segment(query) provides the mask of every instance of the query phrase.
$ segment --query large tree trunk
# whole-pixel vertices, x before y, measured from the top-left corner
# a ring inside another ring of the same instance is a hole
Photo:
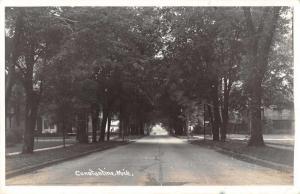
[[[263,146],[264,144],[262,129],[262,126],[261,121],[262,123],[261,116],[261,92],[262,88],[261,87],[261,83],[259,79],[256,80],[258,81],[253,82],[253,87],[257,88],[251,92],[252,94],[250,100],[249,98],[250,126],[250,138],[248,144],[248,145],[253,146]]]
[[[87,125],[87,112],[84,108],[83,110],[78,113],[78,127],[77,136],[79,143],[88,143]]]
[[[229,80],[227,80],[227,78],[224,78],[224,93],[223,91],[224,98],[223,103],[222,116],[221,137],[221,141],[225,141],[226,139],[227,131],[228,121],[229,115],[228,117],[229,100],[229,94],[231,86],[231,84]],[[229,81],[229,84],[228,82]]]
[[[249,38],[249,47],[248,52],[249,62],[248,66],[249,70],[249,76],[247,82],[249,86],[249,95],[250,127],[250,139],[247,145],[254,146],[263,146],[264,142],[262,132],[261,117],[261,113],[262,87],[262,81],[265,74],[267,70],[268,61],[268,57],[272,43],[273,38],[275,30],[279,15],[280,7],[273,7],[275,8],[266,7],[263,9],[263,13],[259,22],[258,28],[255,27],[252,17],[250,7],[244,7],[244,13],[246,21],[248,34]]]
[[[27,91],[31,89],[27,88],[26,93],[26,98],[25,117],[25,125],[24,136],[24,141],[22,153],[33,153],[34,145],[34,131],[37,117],[38,105],[38,97],[36,93],[33,90],[29,91]]]
[[[97,142],[97,134],[99,123],[99,110],[100,112],[98,104],[93,104],[95,103],[91,104],[91,108],[92,124],[92,142],[95,143]]]
[[[124,132],[123,134],[124,130],[123,123],[123,118],[121,113],[120,112],[119,123],[119,138],[122,138],[123,140],[123,136]]]
[[[103,117],[102,119],[100,129],[101,127],[100,132],[99,142],[100,141],[105,141],[105,132],[107,121],[108,116],[109,112],[109,111],[108,107],[104,106],[103,109]]]
[[[177,118],[174,120],[175,124],[175,135],[179,135],[180,136],[184,135],[184,126],[185,126],[183,121],[181,119]]]
[[[213,132],[213,140],[215,141],[219,141],[220,137],[219,138],[220,128],[220,116],[219,107],[218,90],[218,81],[215,81],[212,88],[212,92],[213,110],[214,119]]]
[[[67,116],[65,112],[66,110],[64,106],[65,105],[60,105],[61,109],[60,107],[58,114],[59,118],[57,125],[58,123],[58,133],[62,135],[63,145],[64,148],[65,146],[66,130]]]
[[[133,120],[132,128],[133,130],[133,135],[138,135],[139,133],[138,127],[139,123],[139,121],[137,117],[137,114],[136,114],[134,119]]]
[[[34,91],[33,84],[33,79],[34,57],[34,46],[35,45],[31,44],[28,50],[28,52],[26,56],[25,61],[27,68],[27,69],[24,75],[24,79],[23,83],[26,95],[25,118],[24,142],[23,147],[23,153],[31,153],[33,152],[34,144],[34,132],[37,116],[37,112],[39,104],[39,100],[40,96],[38,95],[37,91]]]
[[[14,66],[13,64],[9,64],[8,72],[5,82],[6,80],[5,87],[5,95],[6,115],[8,110],[7,107],[9,106],[7,106],[9,101],[11,97],[12,90],[14,83],[14,79],[15,71]]]
[[[185,114],[184,125],[184,134],[186,135],[190,135],[189,130],[189,114],[187,113]]]
[[[140,119],[139,130],[139,135],[144,135],[144,127],[145,125],[143,119]]]
[[[16,76],[15,75],[15,69],[17,65],[18,61],[18,58],[20,53],[19,44],[21,40],[23,29],[24,31],[24,10],[20,9],[17,16],[16,21],[14,32],[14,35],[10,51],[11,52],[7,51],[6,55],[9,67],[8,68],[8,72],[5,82],[6,80],[5,87],[5,102],[7,106],[7,102],[8,103],[11,96],[12,90],[13,84],[14,86]],[[7,41],[6,44],[9,44]]]
[[[123,122],[124,126],[124,136],[125,138],[129,136],[129,115],[125,115],[124,124]]]
[[[111,124],[111,113],[109,113],[108,116],[107,123],[108,121],[107,127],[108,125],[107,137],[107,141],[111,140],[110,139],[110,135],[111,129],[110,130]]]
[[[63,118],[62,123],[62,130],[63,144],[64,149],[66,146],[66,140],[65,142],[66,138],[66,120],[67,119]]]
[[[224,108],[223,112],[222,110],[223,119],[221,131],[221,141],[225,141],[226,139],[228,124],[228,108]]]
[[[135,129],[134,124],[129,124],[128,133],[130,135],[134,135],[135,131]]]
[[[124,105],[121,105],[120,110],[120,119],[119,128],[120,136],[124,142],[126,136],[128,135],[129,129],[129,115],[127,115],[125,109]]]
[[[216,136],[218,135],[216,134],[214,134],[216,130],[215,131],[215,126],[214,117],[212,109],[210,105],[208,105],[207,108],[208,114],[210,119],[211,129],[211,130],[213,137]]]
[[[124,116],[125,118],[124,113],[124,107],[122,106],[125,106],[121,103],[120,103],[119,118],[119,138],[122,138],[123,142],[124,140],[124,130],[125,132],[124,125]]]

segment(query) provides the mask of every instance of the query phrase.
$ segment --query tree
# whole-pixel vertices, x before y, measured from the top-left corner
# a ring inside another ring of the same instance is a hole
[[[20,51],[19,47],[18,49],[18,44],[20,44],[21,40],[21,35],[24,27],[24,23],[23,18],[24,12],[25,11],[21,10],[14,15],[14,12],[7,8],[6,11],[7,12],[6,17],[6,28],[11,29],[15,29],[13,34],[12,30],[7,34],[6,35],[5,39],[6,53],[5,59],[6,65],[6,70],[5,93],[5,103],[7,104],[10,98],[13,85],[14,85],[14,81],[16,78],[16,69],[15,71],[18,62],[18,58]]]
[[[13,46],[11,51],[12,65],[7,74],[17,74],[23,85],[26,94],[25,107],[25,125],[24,136],[23,153],[32,153],[34,144],[34,131],[40,98],[42,93],[42,81],[39,72],[40,67],[47,63],[47,61],[53,54],[55,50],[55,46],[59,45],[60,37],[63,27],[55,14],[57,12],[56,8],[15,8],[6,8],[7,18],[7,23],[12,24],[7,26],[10,33],[9,34],[14,41],[14,45],[18,44],[18,46]],[[7,82],[9,86],[9,79]],[[7,93],[9,96],[9,89]],[[15,70],[18,73],[14,73]]]
[[[250,139],[248,143],[250,145],[256,146],[260,146],[264,145],[262,133],[261,119],[262,93],[263,95],[262,85],[263,79],[267,70],[267,68],[270,50],[272,46],[274,36],[278,20],[280,13],[281,7],[273,7],[257,8],[243,7],[245,17],[247,33],[248,33],[247,62],[248,71],[247,84],[249,91],[249,95],[248,102],[249,100],[250,120]],[[255,11],[259,13],[262,12],[257,25],[255,23],[252,14]]]
[[[41,68],[41,74],[43,74],[43,79],[44,83],[43,88],[43,92],[41,104],[42,112],[47,113],[52,116],[53,120],[58,126],[58,133],[61,133],[63,137],[63,143],[65,146],[65,137],[67,132],[71,132],[72,126],[72,122],[76,106],[73,105],[75,101],[75,80],[74,73],[71,72],[74,67],[74,61],[72,60],[72,56],[60,53],[53,57],[51,59],[47,64]]]
[[[291,69],[285,70],[284,53],[276,45],[285,33],[283,29],[285,25],[281,15],[283,8],[218,8],[172,7],[161,8],[131,7],[122,8],[100,7],[57,7],[49,8],[8,8],[6,44],[7,48],[6,65],[6,89],[8,100],[13,77],[20,79],[25,89],[27,106],[26,113],[28,123],[24,134],[26,141],[23,152],[30,152],[33,148],[33,129],[40,102],[48,105],[65,134],[66,125],[69,121],[68,112],[72,111],[76,116],[78,123],[78,137],[80,142],[88,143],[87,125],[88,117],[92,117],[92,129],[93,142],[97,142],[97,131],[100,130],[99,142],[109,138],[109,128],[106,135],[106,126],[110,124],[112,114],[120,117],[120,134],[124,137],[130,134],[143,134],[145,126],[150,126],[157,120],[162,122],[178,135],[187,135],[190,123],[196,124],[201,119],[195,119],[204,103],[208,105],[208,111],[211,118],[213,139],[225,141],[230,110],[244,107],[234,107],[231,98],[244,102],[247,96],[251,115],[251,144],[262,144],[261,126],[258,121],[260,117],[260,106],[287,99],[292,84]],[[268,98],[263,91],[269,91],[272,87],[287,93],[278,99]],[[102,111],[103,116],[100,126],[99,116]],[[278,19],[280,30],[275,30]],[[280,57],[281,63],[275,64]],[[15,44],[22,45],[16,48]]]
[[[198,104],[205,100],[209,102],[213,110],[211,115],[213,123],[213,139],[218,141],[221,121],[219,107],[219,90],[220,70],[219,57],[220,53],[216,51],[218,34],[224,30],[220,28],[221,21],[218,21],[216,15],[220,10],[212,8],[207,9],[201,8],[184,8],[186,7],[170,10],[174,15],[170,23],[172,32],[168,47],[168,51],[165,57],[170,58],[171,64],[169,70],[171,71],[170,75],[176,83],[174,83],[182,99],[184,104],[193,106],[194,101],[198,102]]]
[[[217,22],[219,26],[218,28],[220,32],[218,34],[216,38],[215,47],[215,55],[217,58],[219,64],[217,67],[219,70],[219,86],[219,98],[221,109],[221,140],[225,142],[227,132],[227,128],[229,116],[229,103],[231,95],[232,85],[237,81],[239,81],[239,75],[241,59],[244,53],[244,50],[242,42],[243,30],[243,21],[240,19],[238,19],[238,14],[235,8],[223,8],[216,13]]]

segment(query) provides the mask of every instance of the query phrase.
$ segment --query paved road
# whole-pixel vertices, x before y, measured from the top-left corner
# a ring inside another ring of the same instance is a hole
[[[44,168],[34,172],[16,177],[7,180],[6,184],[11,185],[15,184],[34,185],[77,185],[81,184],[86,185],[187,185],[241,185],[292,184],[292,175],[241,161],[219,153],[213,150],[200,147],[196,145],[191,145],[184,140],[168,136],[150,136],[138,140],[134,143],[105,151],[92,154],[81,158]],[[77,176],[89,171],[95,176]],[[110,173],[121,174],[120,172],[124,172],[123,176],[115,176],[107,175]]]

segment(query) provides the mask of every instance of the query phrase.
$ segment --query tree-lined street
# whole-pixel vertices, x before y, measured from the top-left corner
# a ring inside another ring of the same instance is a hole
[[[162,185],[166,186],[195,185],[280,185],[287,185],[293,183],[293,179],[292,174],[281,172],[235,159],[231,157],[217,152],[213,150],[189,144],[184,140],[165,135],[163,136],[155,135],[140,139],[134,143],[109,150],[89,155],[88,156],[48,167],[23,175],[6,180],[6,184],[11,185],[17,184],[18,185]],[[89,172],[90,169],[96,172],[99,167],[102,171],[128,170],[133,176],[76,176],[76,171]]]
[[[6,153],[14,153],[6,156],[7,164],[6,173],[14,177],[7,180],[7,184],[89,184],[112,185],[199,185],[292,184],[292,174],[274,170],[256,165],[257,160],[276,169],[293,170],[293,145],[278,145],[272,135],[280,135],[283,143],[285,135],[294,136],[293,57],[293,9],[289,7],[107,7],[79,7],[54,6],[50,7],[5,7],[5,51]],[[214,151],[223,148],[252,159],[252,164]],[[194,137],[205,137],[192,141]],[[72,160],[51,166],[66,160]],[[102,152],[96,151],[110,149]]]

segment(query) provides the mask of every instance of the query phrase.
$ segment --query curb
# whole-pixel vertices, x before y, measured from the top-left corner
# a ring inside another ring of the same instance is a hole
[[[243,154],[226,149],[216,146],[215,146],[211,148],[213,148],[217,150],[217,151],[221,153],[228,154],[239,159],[243,160],[247,162],[252,162],[261,166],[270,168],[285,172],[292,173],[293,173],[293,167],[286,165],[273,162],[265,160],[255,157]]]
[[[7,172],[5,176],[5,179],[7,179],[23,174],[46,167],[52,165],[62,162],[77,158],[94,153],[95,152],[102,151],[119,146],[125,145],[130,143],[133,141],[127,141],[118,145],[114,145],[106,146],[92,150],[77,154],[66,158],[62,158],[50,161],[45,162],[40,164],[29,166],[20,169]]]
[[[237,152],[224,148],[220,147],[216,145],[205,145],[205,147],[216,150],[218,152],[235,157],[236,158],[242,160],[246,162],[251,162],[261,166],[289,173],[293,173],[294,169],[293,167],[288,165],[277,163],[270,161],[247,155]]]
[[[285,144],[275,143],[271,142],[267,142],[266,144],[274,145],[278,145],[279,146],[293,148],[294,146],[295,145]]]

